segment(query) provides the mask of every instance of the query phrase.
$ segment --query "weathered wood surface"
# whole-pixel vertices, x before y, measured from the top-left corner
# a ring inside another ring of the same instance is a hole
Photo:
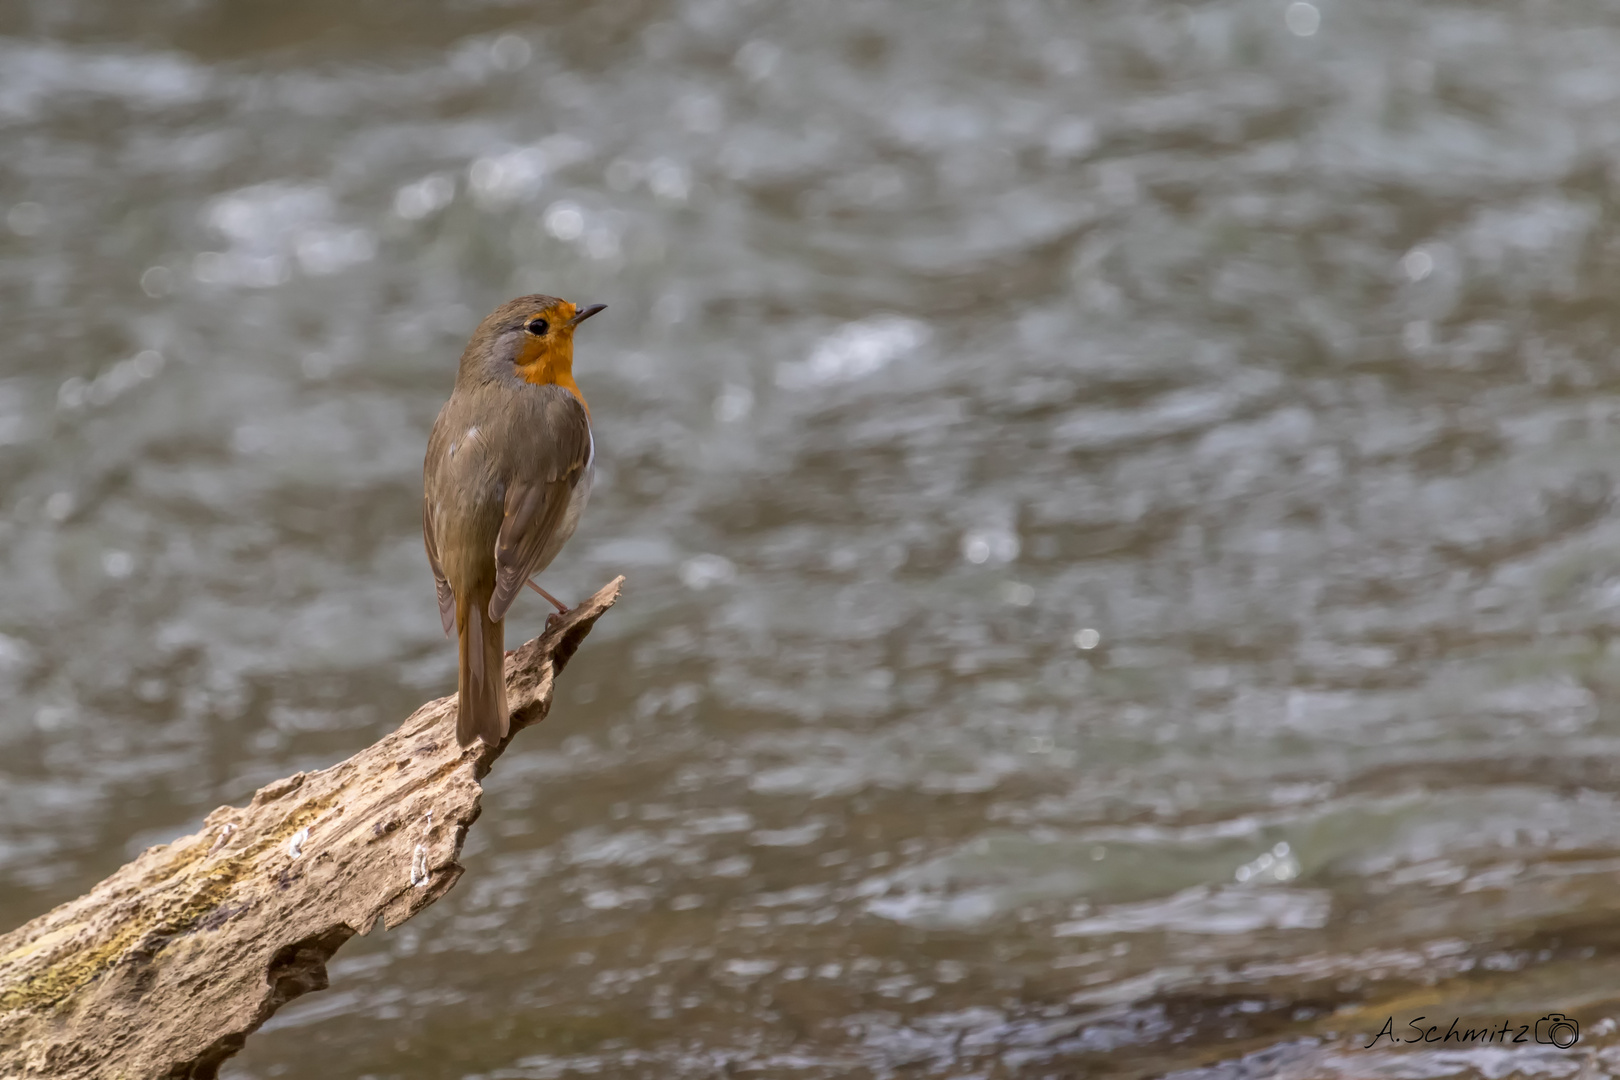
[[[88,892],[0,938],[0,1078],[129,1079],[214,1077],[222,1063],[287,1000],[327,986],[325,962],[354,933],[365,934],[380,920],[393,929],[450,890],[464,869],[456,862],[467,830],[480,814],[481,779],[506,746],[456,746],[454,696],[425,704],[391,734],[337,766],[268,784],[244,807],[222,807],[209,814],[201,831],[147,851]],[[545,717],[553,700],[553,681],[598,618],[615,602],[623,581],[620,577],[505,659],[513,734]]]

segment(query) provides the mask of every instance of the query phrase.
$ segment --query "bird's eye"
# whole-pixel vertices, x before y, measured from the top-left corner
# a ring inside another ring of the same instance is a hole
[[[549,326],[548,322],[542,318],[535,318],[527,323],[526,328],[529,333],[538,336],[542,336],[547,333]]]

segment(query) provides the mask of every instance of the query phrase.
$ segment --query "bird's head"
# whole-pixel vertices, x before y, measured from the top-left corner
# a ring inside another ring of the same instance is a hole
[[[533,384],[556,384],[567,388],[584,403],[572,374],[574,330],[580,323],[603,310],[606,305],[596,304],[581,307],[560,298],[536,294],[508,301],[485,318],[474,333],[462,358],[459,379],[483,382],[514,376]]]

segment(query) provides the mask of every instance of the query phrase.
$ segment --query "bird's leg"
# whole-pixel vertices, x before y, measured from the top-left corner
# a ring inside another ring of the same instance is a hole
[[[541,588],[532,580],[527,580],[525,584],[557,608],[559,614],[566,614],[570,609],[550,594]]]
[[[558,609],[557,613],[547,616],[546,629],[550,630],[560,617],[568,612],[569,608],[541,588],[532,580],[526,580],[525,584],[552,604]]]

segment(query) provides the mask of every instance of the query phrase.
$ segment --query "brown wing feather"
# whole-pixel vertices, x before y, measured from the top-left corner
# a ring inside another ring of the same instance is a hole
[[[531,442],[529,460],[533,462],[532,479],[514,481],[506,491],[504,516],[495,547],[496,583],[488,608],[490,619],[501,621],[526,581],[541,569],[541,558],[566,509],[587,462],[590,444],[589,423],[583,408],[572,395],[558,387],[540,413],[535,429],[524,433]]]
[[[453,592],[440,563],[428,499],[424,495],[423,510],[423,528],[424,540],[430,567],[435,579],[437,599],[444,631],[447,636],[454,635],[456,611]]]

